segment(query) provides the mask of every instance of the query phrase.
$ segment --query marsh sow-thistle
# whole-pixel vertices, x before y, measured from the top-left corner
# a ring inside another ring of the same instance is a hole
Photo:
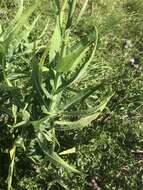
[[[90,125],[92,121],[96,119],[104,109],[111,98],[113,94],[102,101],[97,107],[87,110],[79,110],[75,108],[75,104],[84,104],[84,100],[85,100],[98,89],[98,85],[93,86],[82,90],[76,90],[76,83],[79,83],[84,76],[94,56],[96,50],[98,39],[98,31],[96,28],[96,35],[94,40],[85,42],[84,44],[80,42],[74,44],[75,49],[69,43],[70,34],[72,30],[72,27],[77,27],[86,8],[88,1],[85,1],[82,6],[81,10],[76,20],[73,19],[77,3],[76,0],[65,0],[61,5],[61,1],[55,1],[55,8],[57,13],[56,18],[56,25],[49,44],[42,45],[42,37],[37,36],[36,40],[31,42],[29,41],[31,32],[40,18],[39,14],[31,24],[29,18],[41,3],[36,3],[27,9],[23,10],[23,0],[19,0],[19,9],[14,19],[6,29],[1,31],[0,38],[0,46],[3,80],[1,84],[1,90],[4,94],[8,92],[7,104],[3,103],[3,109],[13,121],[7,123],[11,134],[13,138],[13,143],[9,148],[10,162],[7,181],[8,186],[8,190],[11,189],[16,156],[20,156],[21,149],[29,159],[36,164],[49,163],[59,167],[63,167],[67,172],[74,172],[80,175],[80,172],[72,166],[65,162],[58,154],[56,150],[60,145],[56,137],[56,133],[60,130],[74,130],[81,129]],[[70,149],[63,152],[69,154],[75,152],[75,149]],[[40,157],[36,149],[37,145],[41,148],[41,153]],[[75,118],[75,116],[79,116],[76,120],[72,120],[69,118]],[[44,50],[43,54],[38,53]],[[32,153],[30,147],[33,147]],[[31,139],[29,143],[29,135]]]

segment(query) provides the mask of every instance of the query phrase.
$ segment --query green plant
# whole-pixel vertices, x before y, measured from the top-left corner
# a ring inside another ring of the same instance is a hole
[[[96,38],[82,42],[77,42],[77,40],[70,41],[70,33],[78,24],[87,5],[87,0],[84,4],[76,22],[73,19],[76,7],[76,0],[66,0],[62,2],[56,0],[53,5],[57,14],[56,19],[56,25],[51,39],[47,44],[42,42],[42,37],[45,35],[47,26],[41,36],[32,36],[32,31],[40,17],[38,14],[32,23],[34,11],[41,5],[37,0],[34,5],[23,11],[23,0],[19,0],[19,8],[15,17],[6,29],[0,28],[0,48],[1,76],[0,90],[1,98],[0,102],[1,108],[0,108],[2,124],[2,130],[6,131],[5,138],[9,139],[9,145],[1,147],[1,152],[5,153],[9,159],[9,166],[7,182],[7,190],[12,189],[14,173],[19,162],[22,162],[19,157],[23,155],[29,160],[38,166],[43,164],[50,168],[51,164],[56,167],[62,167],[68,172],[74,172],[80,175],[80,172],[61,158],[58,154],[60,147],[56,134],[60,131],[68,131],[81,129],[90,125],[93,120],[97,119],[102,112],[113,95],[112,94],[105,98],[98,104],[94,107],[89,109],[86,102],[91,95],[93,95],[101,84],[100,83],[83,88],[81,81],[84,78],[88,68],[93,59],[96,50],[98,39],[98,31],[95,27]],[[69,149],[66,154],[72,153],[73,149]],[[57,180],[60,185],[66,188],[64,184]]]

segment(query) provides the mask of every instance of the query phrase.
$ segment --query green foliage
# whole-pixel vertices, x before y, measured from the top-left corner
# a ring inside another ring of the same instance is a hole
[[[56,127],[59,126],[60,121],[65,116],[63,111],[69,111],[69,106],[71,110],[72,106],[69,96],[75,87],[75,85],[64,85],[64,82],[67,77],[69,81],[74,77],[67,75],[67,71],[72,71],[74,74],[75,67],[87,57],[87,53],[92,55],[87,61],[88,65],[92,60],[94,51],[90,51],[90,46],[82,45],[82,48],[70,54],[67,52],[71,51],[65,42],[69,40],[71,28],[73,23],[72,21],[76,6],[76,1],[68,1],[69,11],[66,23],[63,23],[61,19],[61,13],[66,19],[66,15],[58,3],[57,7],[58,11],[56,25],[50,42],[50,46],[42,43],[42,38],[37,36],[33,42],[31,38],[32,32],[39,18],[39,14],[31,23],[30,18],[39,5],[37,2],[24,11],[23,10],[23,1],[19,1],[19,8],[15,17],[5,30],[1,30],[1,58],[3,79],[1,81],[2,93],[1,96],[4,101],[4,94],[9,92],[5,104],[1,103],[2,107],[1,112],[4,111],[7,115],[8,119],[5,124],[9,128],[7,129],[12,141],[6,151],[5,146],[2,152],[7,152],[7,156],[10,156],[10,161],[7,182],[7,189],[10,190],[14,184],[12,180],[14,176],[14,170],[16,170],[16,158],[19,158],[22,151],[26,158],[33,160],[37,164],[41,164],[41,160],[47,164],[64,168],[68,173],[73,172],[79,174],[81,173],[79,171],[67,163],[56,153],[57,149],[60,145],[56,137]],[[90,124],[99,114],[96,113],[96,117],[93,115],[80,119],[79,121],[86,120],[86,125]],[[92,86],[91,88],[91,92],[85,94],[83,99],[87,99],[94,91]],[[74,101],[75,107],[77,100],[80,103],[84,96],[79,97]],[[110,99],[107,99],[105,104],[102,108],[98,107],[101,113]],[[38,156],[38,149],[40,149],[40,159],[35,160],[35,156]],[[64,105],[66,101],[70,102],[70,106]],[[74,125],[77,129],[78,122],[75,122]],[[32,149],[28,150],[32,143]],[[85,73],[80,73],[80,77]],[[64,99],[62,99],[62,95],[65,95]],[[84,69],[86,73],[87,66]],[[38,44],[42,45],[42,49]],[[78,94],[81,94],[80,89]],[[77,47],[79,45],[75,42]],[[75,97],[77,93],[72,96]],[[71,90],[68,89],[70,86]],[[59,88],[61,86],[64,88]]]
[[[142,10],[143,6],[141,1],[132,0],[120,1],[109,0],[105,1],[100,0],[96,1],[57,0],[48,2],[44,0],[38,1],[18,0],[20,1],[1,1],[0,6],[6,13],[7,21],[1,18],[0,29],[0,123],[0,189],[39,190],[47,189],[51,190],[60,189],[80,190],[89,189],[112,189],[129,190],[142,188],[142,155],[141,151],[143,147],[142,140],[142,60],[141,56],[142,50],[142,37],[143,29],[141,23],[143,17]]]

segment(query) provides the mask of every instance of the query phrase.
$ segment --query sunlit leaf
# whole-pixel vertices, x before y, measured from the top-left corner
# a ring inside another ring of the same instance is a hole
[[[49,60],[50,64],[55,58],[57,54],[58,55],[59,54],[62,40],[61,36],[61,32],[59,20],[59,17],[57,17],[56,25],[53,35],[51,39],[50,45],[49,56]]]
[[[56,72],[63,73],[67,73],[68,71],[73,70],[80,62],[81,64],[81,62],[84,57],[86,53],[89,49],[90,46],[85,46],[87,47],[83,47],[79,48],[73,52],[69,54],[62,58],[60,62],[57,66],[56,70],[58,71]]]
[[[68,149],[59,153],[59,155],[63,155],[72,154],[76,152],[76,151],[75,147]]]
[[[91,124],[91,122],[97,119],[98,117],[106,107],[107,104],[110,100],[114,94],[111,95],[111,96],[106,99],[102,102],[101,103],[98,107],[93,114],[89,115],[79,119],[76,121],[67,121],[65,120],[61,121],[63,120],[59,121],[55,121],[55,125],[61,126],[61,127],[57,127],[57,129],[62,130],[70,130],[81,129],[85,127],[86,127]],[[62,127],[63,125],[65,127]]]
[[[63,167],[66,171],[70,173],[70,172],[74,172],[75,173],[80,174],[80,172],[72,166],[70,165],[66,162],[60,157],[58,155],[56,152],[48,152],[48,150],[45,150],[45,149],[41,142],[39,141],[38,140],[39,145],[43,151],[48,161],[49,161],[55,165],[59,167]]]

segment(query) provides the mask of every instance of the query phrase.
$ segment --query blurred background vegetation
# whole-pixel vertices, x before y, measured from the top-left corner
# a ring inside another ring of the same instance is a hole
[[[76,153],[63,156],[68,162],[73,164],[78,169],[82,171],[82,175],[78,175],[65,173],[63,169],[49,166],[47,168],[46,164],[37,165],[31,162],[25,155],[26,153],[21,151],[17,155],[13,183],[13,188],[17,190],[44,190],[48,189],[55,190],[61,189],[80,190],[139,190],[143,189],[143,104],[143,74],[142,69],[143,58],[142,54],[143,50],[143,0],[90,0],[82,18],[77,26],[72,29],[71,38],[71,43],[78,41],[94,40],[96,35],[95,28],[97,28],[99,37],[96,52],[93,60],[84,78],[77,88],[82,88],[94,85],[100,83],[99,87],[95,94],[88,99],[86,103],[89,108],[93,107],[104,97],[115,91],[115,94],[108,104],[108,106],[97,120],[93,121],[89,127],[79,131],[59,132],[57,134],[61,150],[65,150],[74,147],[76,148]],[[43,29],[48,24],[46,30],[46,34],[42,40],[45,44],[53,32],[55,24],[55,19],[56,13],[53,1],[41,0],[41,4],[38,11],[34,12],[31,18],[41,13],[40,18],[37,23],[35,28],[30,36],[30,40],[34,39],[42,33]],[[5,152],[12,140],[7,128],[7,114],[0,108],[0,149],[1,153],[0,160],[0,189],[4,190],[6,181],[7,171],[7,163],[10,161]],[[12,0],[0,0],[0,22],[6,27],[15,14],[17,9],[17,3]],[[33,0],[24,0],[25,9],[35,2]],[[77,14],[80,9],[85,0],[79,0],[77,6]],[[0,91],[1,95],[0,100],[2,106],[4,101],[2,92]],[[24,62],[21,60],[20,66],[25,70]],[[76,21],[76,15],[73,20]]]

